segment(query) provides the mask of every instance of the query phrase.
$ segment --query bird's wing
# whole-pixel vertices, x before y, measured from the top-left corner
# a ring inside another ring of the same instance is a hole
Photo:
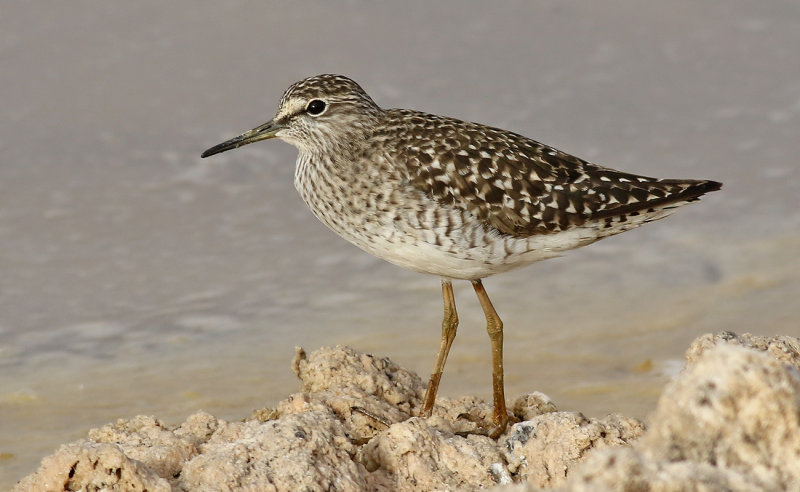
[[[519,237],[562,231],[591,222],[630,214],[645,213],[672,203],[690,201],[705,193],[719,188],[720,184],[712,181],[659,179],[624,173],[598,166],[525,137],[498,129],[453,119],[400,110],[405,114],[406,128],[402,142],[410,184],[436,200],[462,207],[487,225],[503,233]]]

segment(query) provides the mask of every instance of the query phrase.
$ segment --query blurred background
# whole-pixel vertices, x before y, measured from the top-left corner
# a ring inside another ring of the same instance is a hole
[[[507,398],[540,389],[561,408],[598,416],[614,411],[645,419],[665,382],[681,368],[683,352],[698,334],[723,331],[800,335],[800,64],[800,5],[796,0],[639,2],[634,0],[502,2],[265,2],[163,1],[112,2],[74,0],[70,2],[6,2],[0,17],[0,345],[0,489],[14,483],[61,443],[84,436],[88,428],[144,412],[173,425],[200,408],[226,419],[240,419],[298,389],[289,364],[297,344],[309,350],[328,344],[343,344],[387,357],[427,377],[439,342],[441,307],[439,279],[397,269],[351,246],[316,221],[292,187],[296,149],[274,140],[201,161],[202,150],[271,118],[282,93],[292,82],[317,73],[344,73],[359,82],[381,106],[424,110],[510,129],[606,166],[651,176],[721,180],[725,187],[667,219],[552,260],[486,280],[485,285],[505,323]],[[490,354],[482,313],[468,283],[455,286],[461,322],[439,395],[491,397]]]

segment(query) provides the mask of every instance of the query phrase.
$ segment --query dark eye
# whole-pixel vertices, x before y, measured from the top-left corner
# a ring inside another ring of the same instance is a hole
[[[322,113],[326,108],[326,104],[323,100],[315,99],[308,103],[306,110],[308,114],[314,115],[318,115]]]

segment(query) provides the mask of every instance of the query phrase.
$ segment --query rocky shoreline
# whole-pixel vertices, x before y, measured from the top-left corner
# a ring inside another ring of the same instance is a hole
[[[548,397],[538,392],[518,397],[510,407],[516,422],[497,441],[480,434],[481,424],[491,418],[491,405],[475,398],[438,399],[432,418],[415,418],[426,386],[422,378],[384,358],[357,352],[347,347],[322,348],[308,355],[299,348],[292,367],[301,380],[301,390],[272,408],[261,409],[240,422],[227,422],[200,411],[176,427],[166,426],[154,417],[140,416],[91,430],[86,438],[62,446],[12,490],[19,492],[93,490],[150,491],[306,490],[310,491],[407,490],[532,490],[593,491],[597,490],[710,491],[800,490],[800,339],[786,336],[762,337],[725,332],[696,339],[686,352],[687,366],[664,390],[647,424],[618,414],[595,420],[574,412],[559,411]]]

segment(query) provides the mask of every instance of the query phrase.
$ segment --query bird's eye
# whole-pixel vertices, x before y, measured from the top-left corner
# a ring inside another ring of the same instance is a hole
[[[311,115],[319,115],[326,110],[326,104],[323,100],[315,99],[309,102],[306,108],[306,112]]]

